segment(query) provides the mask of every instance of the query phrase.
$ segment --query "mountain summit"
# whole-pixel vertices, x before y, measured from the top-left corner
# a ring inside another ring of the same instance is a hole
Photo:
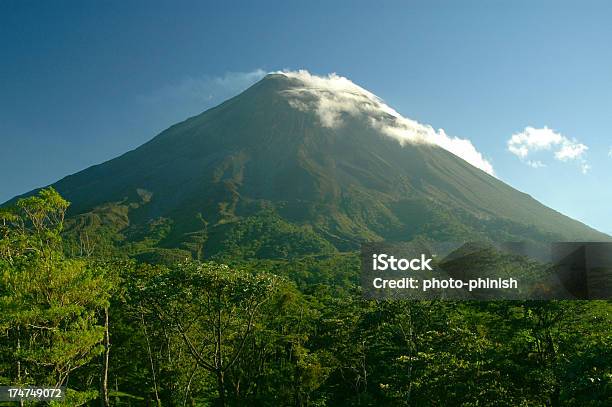
[[[610,240],[607,236],[551,209],[495,178],[490,163],[466,140],[449,137],[443,132],[402,117],[373,94],[337,75],[320,77],[301,71],[270,74],[237,96],[201,114],[170,127],[145,144],[117,158],[62,179],[52,185],[72,203],[73,227],[113,228],[128,241],[138,241],[154,235],[156,247],[181,248],[199,256],[204,245],[204,256],[230,251],[257,257],[279,257],[332,250],[353,250],[364,240],[408,240],[420,236],[438,240],[477,239],[512,240]]]

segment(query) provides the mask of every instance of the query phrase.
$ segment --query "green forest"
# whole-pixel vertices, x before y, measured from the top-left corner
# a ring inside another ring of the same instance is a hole
[[[247,230],[239,230],[222,243],[228,250],[214,259],[206,257],[206,232],[191,237],[192,251],[149,248],[165,224],[154,224],[136,244],[114,248],[112,236],[73,233],[67,229],[69,203],[52,189],[43,189],[37,195],[18,200],[14,206],[0,209],[0,386],[66,386],[66,398],[51,405],[134,406],[608,406],[612,405],[612,304],[608,301],[364,301],[359,284],[359,253],[334,251],[302,231],[294,231],[262,245]],[[321,253],[274,259],[274,253],[292,251],[289,237],[301,234],[300,240]],[[269,255],[251,256],[262,247],[275,248]]]

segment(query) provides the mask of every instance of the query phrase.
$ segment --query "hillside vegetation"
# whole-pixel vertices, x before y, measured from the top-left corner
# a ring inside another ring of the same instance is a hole
[[[340,405],[585,406],[608,406],[612,400],[610,301],[523,302],[365,301],[357,285],[359,265],[357,253],[339,253],[305,232],[286,225],[273,216],[246,221],[233,240],[227,242],[226,264],[190,258],[190,251],[173,251],[156,264],[129,258],[162,240],[169,229],[165,221],[153,225],[130,243],[107,222],[109,214],[88,219],[107,232],[97,241],[64,230],[67,201],[50,188],[3,211],[0,216],[0,381],[9,385],[68,386],[63,405],[105,405],[336,406]],[[320,255],[287,255],[293,238],[311,242],[313,250],[325,249]],[[206,239],[202,238],[200,251],[207,252]],[[115,210],[113,219],[122,219],[122,211]],[[274,224],[274,233],[263,232]],[[280,258],[263,258],[274,253]]]

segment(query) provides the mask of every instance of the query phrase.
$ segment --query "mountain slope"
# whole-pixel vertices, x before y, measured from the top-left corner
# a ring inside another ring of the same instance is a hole
[[[52,185],[72,203],[71,211],[76,225],[106,224],[122,233],[127,241],[135,241],[157,230],[152,246],[181,247],[195,255],[205,246],[205,256],[233,248],[245,256],[266,257],[284,257],[295,251],[303,254],[323,251],[355,249],[364,240],[408,240],[420,234],[434,239],[557,240],[606,240],[610,238],[541,204],[529,196],[514,189],[436,144],[424,142],[400,143],[382,130],[395,119],[392,111],[371,108],[369,100],[351,90],[340,99],[333,89],[320,89],[291,75],[271,74],[239,95],[210,110],[171,127],[144,145],[119,157],[62,179]],[[337,102],[356,98],[360,110],[332,106],[332,117],[321,116],[321,91]],[[108,220],[108,206],[126,213],[122,222]],[[240,248],[257,239],[262,239],[259,245],[244,252]],[[162,223],[163,233],[156,229]]]

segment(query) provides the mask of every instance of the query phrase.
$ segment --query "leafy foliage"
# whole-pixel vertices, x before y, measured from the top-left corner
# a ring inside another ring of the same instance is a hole
[[[64,238],[73,239],[74,229],[64,230],[63,215],[68,203],[50,190],[0,213],[0,338],[0,381],[12,384],[68,385],[66,405],[98,404],[124,406],[154,405],[309,406],[426,405],[501,406],[608,406],[612,396],[612,346],[611,319],[612,303],[605,301],[564,301],[535,302],[363,301],[358,284],[359,259],[357,253],[340,253],[315,240],[303,256],[290,256],[293,245],[312,238],[310,231],[288,226],[272,212],[263,212],[221,235],[230,251],[221,256],[226,264],[194,260],[194,251],[159,247],[169,235],[169,223],[161,219],[140,230],[107,229],[111,250],[74,251]],[[199,234],[202,252],[206,254],[212,234]],[[143,261],[126,261],[127,253]],[[120,235],[135,237],[128,245]],[[478,267],[486,268],[487,254]]]
[[[0,381],[14,385],[62,386],[66,384],[69,376],[73,371],[89,363],[101,352],[102,328],[98,323],[98,312],[108,304],[113,281],[101,265],[81,259],[66,258],[62,250],[61,234],[64,216],[68,203],[52,189],[42,190],[38,196],[20,200],[14,211],[2,213],[2,247],[0,258],[0,324],[2,339],[0,350]],[[72,392],[73,401],[87,393]]]

